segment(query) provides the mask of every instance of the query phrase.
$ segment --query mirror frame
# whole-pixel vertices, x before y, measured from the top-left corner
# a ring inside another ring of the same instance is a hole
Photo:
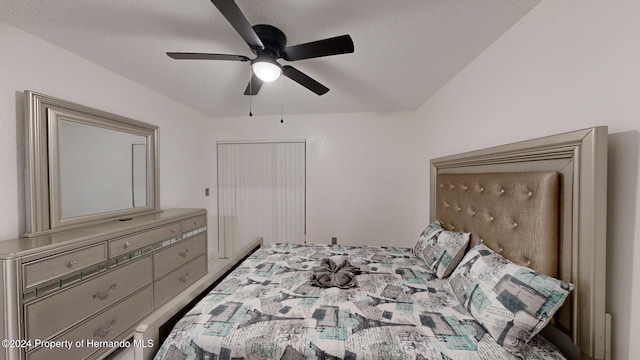
[[[26,238],[107,221],[160,211],[159,197],[158,144],[158,130],[157,126],[45,95],[26,90],[25,133],[26,140],[25,169]],[[82,124],[135,134],[145,137],[147,145],[147,206],[109,211],[66,218],[62,218],[59,164],[58,134],[59,122],[64,118]]]

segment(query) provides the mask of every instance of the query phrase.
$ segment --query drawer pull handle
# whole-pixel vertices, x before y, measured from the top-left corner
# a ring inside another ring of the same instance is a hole
[[[130,247],[131,243],[130,245],[130,242],[126,242],[125,241],[124,246],[125,249]]]
[[[94,337],[99,337],[103,338],[111,331],[113,327],[116,323],[116,321],[115,319],[111,321],[108,327],[103,329],[104,328],[100,327],[98,329],[94,331]]]
[[[68,268],[70,268],[74,266],[78,263],[78,260],[74,259],[70,261],[67,265]]]
[[[184,250],[185,251],[179,253],[179,257],[180,256],[184,258],[188,257],[187,256],[188,251],[189,253],[189,249],[188,249]]]
[[[198,226],[198,222],[196,221],[194,221],[193,225],[196,226]]]
[[[188,271],[184,276],[179,278],[179,281],[186,283],[188,281],[188,277],[190,274]]]
[[[106,299],[110,294],[116,288],[116,284],[114,283],[109,287],[107,291],[103,292],[99,291],[94,294],[93,296],[94,300],[96,298],[98,298],[102,300]]]
[[[176,231],[177,230],[172,228],[171,231],[171,233],[175,233]]]

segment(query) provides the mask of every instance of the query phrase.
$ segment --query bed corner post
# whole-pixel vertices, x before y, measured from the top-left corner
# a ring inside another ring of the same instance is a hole
[[[429,202],[430,206],[429,211],[429,222],[436,221],[436,201],[435,203],[436,195],[436,188],[437,170],[437,166],[434,162],[434,160],[430,160],[430,187],[429,191],[430,197]]]
[[[606,257],[607,177],[608,126],[600,126],[589,129],[578,147],[577,152],[579,157],[578,188],[577,196],[580,210],[578,217],[578,265],[578,276],[583,286],[580,306],[582,310],[580,314],[583,326],[579,326],[581,333],[579,337],[581,350],[594,359],[605,359],[611,354],[607,350],[607,344],[610,344],[610,334],[605,306],[606,296]]]

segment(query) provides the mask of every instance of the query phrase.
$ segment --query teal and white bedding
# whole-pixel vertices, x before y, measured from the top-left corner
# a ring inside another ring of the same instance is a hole
[[[513,355],[502,348],[454,297],[447,280],[437,279],[422,260],[413,255],[412,249],[393,247],[361,247],[321,245],[273,244],[260,249],[248,258],[216,287],[176,324],[156,355],[156,360],[211,359],[285,359],[516,359]],[[348,289],[314,287],[309,280],[315,267],[319,266],[324,258],[331,258],[337,263],[347,259],[362,271],[357,277],[357,287]],[[527,359],[564,359],[561,353],[545,340],[536,335],[527,345],[523,355]]]

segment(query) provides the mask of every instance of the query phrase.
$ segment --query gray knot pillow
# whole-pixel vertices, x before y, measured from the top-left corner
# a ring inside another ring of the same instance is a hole
[[[313,269],[314,272],[311,276],[310,281],[311,285],[327,288],[332,287],[336,287],[344,289],[356,287],[358,286],[356,275],[360,273],[360,268],[352,265],[347,258],[338,265],[331,258],[324,258],[320,266]]]

